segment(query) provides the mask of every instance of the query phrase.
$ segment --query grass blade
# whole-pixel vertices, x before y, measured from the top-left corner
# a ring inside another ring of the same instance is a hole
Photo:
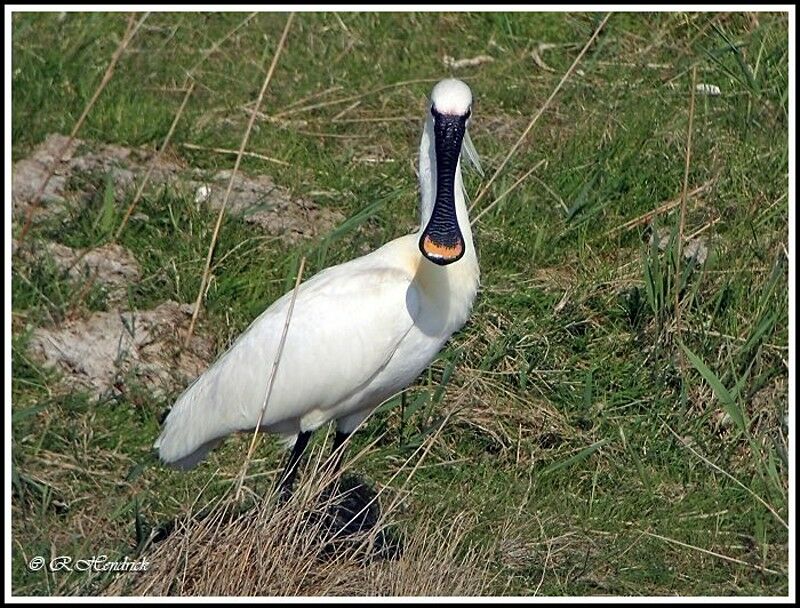
[[[549,465],[542,471],[542,475],[548,475],[582,461],[586,459],[599,449],[610,442],[608,438],[596,442],[563,461]]]
[[[745,416],[742,410],[731,393],[724,385],[717,375],[693,352],[682,342],[679,342],[690,362],[710,386],[723,408],[733,421],[742,433],[746,430]]]

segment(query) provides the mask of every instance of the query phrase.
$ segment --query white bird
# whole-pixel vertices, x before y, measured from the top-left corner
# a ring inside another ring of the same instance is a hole
[[[445,79],[434,86],[420,144],[419,165],[421,227],[418,232],[392,240],[375,251],[345,263],[324,269],[299,286],[271,393],[258,430],[280,434],[292,450],[281,487],[290,491],[298,461],[313,431],[332,420],[337,423],[334,451],[378,405],[409,385],[428,366],[451,335],[466,323],[479,285],[479,268],[468,216],[461,170],[462,150],[480,173],[479,159],[466,131],[471,115],[472,95],[469,87],[458,79]],[[167,417],[155,445],[163,462],[183,470],[194,466],[230,433],[253,431],[259,420],[292,295],[290,291],[267,308],[217,361],[180,395]]]

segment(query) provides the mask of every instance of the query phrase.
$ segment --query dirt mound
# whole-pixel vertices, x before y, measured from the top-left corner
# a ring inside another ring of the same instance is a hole
[[[110,175],[118,204],[133,193],[152,165],[147,188],[152,190],[168,186],[194,196],[196,202],[209,204],[213,209],[221,206],[232,171],[226,170],[213,173],[191,168],[163,157],[157,160],[154,151],[144,148],[131,148],[110,144],[103,144],[76,139],[69,143],[69,137],[59,134],[51,134],[27,157],[16,162],[13,169],[12,200],[14,221],[19,222],[41,188],[47,182],[35,217],[40,220],[63,212],[68,205],[80,205],[88,199],[87,193],[73,190],[75,182],[72,178],[84,175]],[[284,238],[290,242],[323,234],[345,218],[341,213],[324,208],[312,201],[294,196],[287,190],[275,184],[269,176],[250,177],[238,171],[234,180],[226,210],[264,229],[267,233]]]
[[[262,175],[252,178],[238,172],[234,178],[230,196],[226,209],[229,213],[242,216],[245,221],[257,225],[272,235],[280,236],[289,242],[295,242],[300,239],[321,235],[331,230],[345,218],[342,214],[323,208],[309,200],[292,197],[288,191],[278,186],[267,176]],[[207,203],[216,210],[222,205],[232,171],[225,170],[219,172],[202,182],[190,182],[195,188],[195,200]]]
[[[106,288],[108,304],[123,302],[127,297],[127,286],[140,280],[141,276],[141,269],[135,258],[129,250],[117,244],[109,243],[93,249],[76,249],[54,242],[46,241],[41,245],[21,249],[20,254],[25,261],[41,260],[48,256],[60,271],[66,273],[73,281],[100,285]],[[17,241],[12,239],[12,252],[17,252]]]
[[[155,395],[161,395],[184,386],[206,368],[213,355],[213,346],[208,339],[194,334],[187,349],[181,350],[183,338],[191,316],[192,306],[168,301],[151,310],[132,312],[98,312],[86,319],[68,320],[59,328],[36,328],[29,343],[29,352],[46,366],[56,368],[63,372],[65,383],[72,388],[87,389],[99,398],[108,397],[135,385],[146,388]]]
[[[67,146],[68,138],[57,134],[48,136],[46,140],[34,150],[30,157],[19,160],[14,164],[12,183],[12,215],[17,222],[20,212],[29,205],[47,179],[48,175],[52,167],[57,167],[47,184],[41,197],[42,214],[63,209],[67,178],[64,170],[57,166],[59,160],[68,160],[74,153],[78,144],[77,140]],[[63,149],[63,156],[59,157]]]

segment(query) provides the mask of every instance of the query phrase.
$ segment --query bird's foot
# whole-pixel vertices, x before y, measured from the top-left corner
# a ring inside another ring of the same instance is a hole
[[[336,528],[336,532],[347,534],[370,531],[378,522],[380,518],[380,507],[376,493],[364,480],[353,474],[345,474],[334,482],[323,492],[322,500],[331,523]]]
[[[363,479],[353,474],[345,474],[326,489],[322,496],[326,531],[330,538],[326,546],[326,552],[337,553],[356,542],[361,542],[371,534],[373,538],[368,554],[364,556],[367,560],[380,559],[395,559],[402,554],[402,543],[400,537],[388,527],[381,523],[381,512],[377,494]]]

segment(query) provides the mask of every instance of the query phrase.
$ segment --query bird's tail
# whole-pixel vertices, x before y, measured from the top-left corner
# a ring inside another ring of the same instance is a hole
[[[170,461],[165,458],[161,446],[162,434],[154,444],[154,448],[158,450],[161,458],[167,465],[173,468],[181,470],[187,470],[194,467],[205,458],[207,454],[221,443],[223,438],[219,437],[206,442],[187,455]]]
[[[230,417],[230,410],[220,401],[216,384],[218,369],[212,368],[190,385],[178,399],[164,420],[161,433],[154,445],[161,460],[169,466],[184,470],[194,467],[229,434],[237,430],[237,425]]]

